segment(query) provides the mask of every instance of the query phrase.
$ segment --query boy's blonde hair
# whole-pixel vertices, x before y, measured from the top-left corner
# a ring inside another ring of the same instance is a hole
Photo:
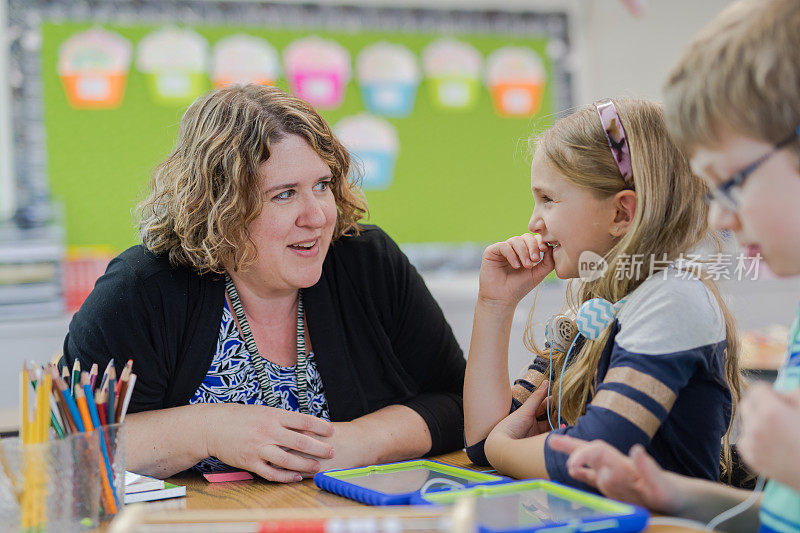
[[[662,108],[654,102],[637,99],[616,99],[615,104],[629,142],[637,202],[634,217],[629,229],[605,256],[608,267],[601,279],[581,282],[576,291],[571,285],[568,291],[568,304],[575,313],[582,302],[599,297],[615,303],[638,287],[649,276],[649,263],[639,271],[625,268],[623,261],[635,255],[656,259],[663,266],[690,251],[708,235],[707,206],[703,200],[707,188],[691,173],[687,159],[667,135]],[[623,179],[610,150],[604,129],[594,106],[589,106],[561,119],[534,141],[535,149],[541,152],[562,177],[580,187],[590,190],[600,198],[608,198],[630,187]],[[597,367],[609,335],[608,328],[599,339],[586,341],[564,374],[563,381],[558,378],[566,354],[553,352],[552,369],[553,373],[552,394],[559,395],[559,383],[563,383],[563,416],[571,425],[584,413],[589,396],[594,390]],[[732,396],[734,412],[740,395],[738,360],[739,346],[734,321],[712,280],[704,279],[706,285],[715,296],[725,320],[727,344],[726,363],[726,380]],[[551,357],[534,344],[532,309],[524,337],[526,347],[541,356]],[[617,268],[634,271],[618,280]]]
[[[699,146],[714,146],[723,131],[729,131],[774,144],[785,138],[800,125],[800,8],[798,0],[744,0],[731,5],[702,30],[686,50],[670,74],[664,89],[666,117],[669,130],[676,142],[689,152]],[[800,142],[791,145],[795,154],[800,156]]]

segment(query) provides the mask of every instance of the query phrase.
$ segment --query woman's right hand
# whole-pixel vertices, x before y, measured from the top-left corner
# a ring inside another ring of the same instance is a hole
[[[270,481],[285,482],[301,481],[302,477],[319,471],[320,465],[316,459],[330,459],[334,453],[333,446],[314,437],[330,437],[333,433],[333,423],[307,414],[258,405],[226,404],[208,404],[210,414],[206,421],[206,443],[209,456],[216,457],[230,466],[251,471]],[[306,456],[301,456],[291,452],[300,452]]]
[[[479,300],[487,301],[509,305],[515,305],[547,276],[555,268],[552,249],[544,243],[538,234],[527,233],[488,246],[483,254],[479,280]]]

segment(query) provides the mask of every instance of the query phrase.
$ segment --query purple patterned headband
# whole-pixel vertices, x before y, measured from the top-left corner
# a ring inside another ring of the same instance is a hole
[[[608,99],[604,99],[594,103],[604,129],[610,149],[620,172],[624,180],[630,187],[634,186],[633,176],[630,151],[625,132],[622,123],[612,100]]]

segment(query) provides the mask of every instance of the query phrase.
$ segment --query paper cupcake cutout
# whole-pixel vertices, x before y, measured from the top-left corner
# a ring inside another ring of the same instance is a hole
[[[215,87],[219,87],[231,84],[244,84],[253,83],[265,85],[274,84],[280,74],[280,59],[277,50],[263,39],[243,34],[237,34],[222,39],[214,45],[212,55],[212,81]]]
[[[428,80],[432,98],[438,107],[449,110],[467,110],[473,108],[477,102],[480,89],[480,82],[482,66],[482,56],[474,47],[469,44],[450,38],[444,38],[429,44],[423,51],[423,68]]]
[[[63,84],[69,105],[79,109],[108,109],[118,107],[122,101],[132,57],[132,45],[128,40],[117,34],[101,28],[95,28],[74,35],[59,46],[57,70]]]
[[[542,61],[538,54],[529,48],[508,46],[501,48],[493,52],[487,59],[486,80],[495,109],[501,116],[524,117],[533,115],[540,109],[545,85],[545,69]]]
[[[358,55],[356,61],[356,73],[365,107],[371,112],[380,115],[395,117],[406,117],[412,112],[420,79],[420,69],[415,55],[403,45],[380,42],[363,49]]]
[[[351,153],[363,172],[362,189],[367,190],[380,190],[388,188],[392,183],[396,161],[399,150],[399,140],[394,126],[385,119],[366,113],[343,118],[335,125],[334,132],[342,143]]]
[[[154,100],[165,105],[186,105],[207,90],[208,42],[193,30],[168,27],[150,33],[141,40],[138,46],[136,63],[137,67],[145,76],[147,86]]]
[[[292,92],[318,109],[333,109],[339,107],[344,100],[345,88],[352,76],[350,53],[336,42],[315,37],[309,37],[295,41],[283,51],[284,69]]]

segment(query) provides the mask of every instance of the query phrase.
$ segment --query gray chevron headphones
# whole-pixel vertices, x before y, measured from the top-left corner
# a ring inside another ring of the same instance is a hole
[[[570,354],[580,334],[591,341],[599,338],[600,334],[613,323],[626,298],[624,298],[614,304],[601,298],[595,298],[586,301],[580,306],[577,315],[574,319],[570,316],[569,312],[552,316],[545,327],[546,348],[550,350],[550,359],[547,397],[549,398],[552,381],[552,353],[553,349],[566,353],[559,377],[559,383],[558,414],[557,423],[561,425],[561,384]],[[551,430],[555,429],[550,418],[550,409],[548,404],[547,413]]]

